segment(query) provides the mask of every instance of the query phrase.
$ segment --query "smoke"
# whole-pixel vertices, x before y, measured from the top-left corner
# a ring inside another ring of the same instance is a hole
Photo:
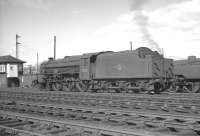
[[[149,44],[152,49],[158,51],[160,53],[162,53],[162,49],[159,46],[157,42],[153,40],[151,35],[148,29],[149,23],[149,17],[146,15],[145,15],[143,11],[155,10],[159,8],[165,7],[169,5],[174,4],[180,3],[189,0],[130,0],[131,4],[130,8],[131,10],[134,14],[133,21],[135,21],[138,26],[140,31],[142,35],[142,39],[145,43]]]
[[[146,5],[144,4],[148,2],[148,0],[131,0],[131,5],[130,9],[133,10],[142,10],[144,5]]]
[[[157,10],[155,9],[166,7],[173,4],[178,4],[189,1],[194,1],[192,0],[129,0],[130,4],[130,8],[132,11],[135,10]]]
[[[149,19],[148,16],[144,15],[143,12],[142,13],[144,7],[148,1],[149,0],[132,0],[131,3],[131,11],[134,11],[134,15],[133,19],[139,27],[139,29],[142,35],[142,40],[148,44],[149,44],[151,49],[156,50],[160,53],[161,53],[161,50],[157,42],[153,40],[149,31],[148,30]]]
[[[139,29],[142,35],[142,39],[145,43],[149,44],[151,49],[158,51],[160,53],[162,53],[162,51],[157,42],[153,40],[150,33],[148,29],[149,21],[149,20],[148,16],[144,15],[142,11],[140,10],[138,10],[134,12],[134,16],[133,19],[139,27]]]

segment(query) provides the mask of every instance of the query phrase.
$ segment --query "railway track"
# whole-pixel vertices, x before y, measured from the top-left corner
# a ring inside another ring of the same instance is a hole
[[[91,136],[142,136],[154,136],[154,134],[150,132],[141,131],[129,129],[125,130],[121,127],[102,126],[98,124],[84,124],[84,122],[77,122],[70,120],[63,120],[65,121],[57,120],[53,119],[49,117],[42,117],[24,114],[20,114],[9,112],[2,112],[1,110],[0,115],[0,124],[1,131],[3,128],[5,134],[9,134],[19,136]],[[168,134],[165,135],[165,134],[162,136],[172,136]],[[160,133],[156,134],[159,135]]]
[[[35,91],[27,89],[28,90],[14,90],[16,91],[7,90],[3,91],[2,89],[0,92],[0,96],[12,95],[12,94],[16,96],[21,96],[21,97],[29,95],[31,96],[42,97],[52,97],[56,98],[56,97],[60,99],[61,98],[71,97],[82,98],[88,98],[103,99],[107,99],[126,100],[135,100],[154,101],[159,101],[183,103],[200,103],[200,94],[193,93],[189,94],[182,94],[184,93],[178,94],[167,94],[157,95],[139,94],[132,94],[114,93],[96,93],[78,92],[64,92],[46,91]]]
[[[2,132],[6,134],[8,133],[32,136],[33,135],[51,135],[51,134],[48,130],[48,133],[46,127],[42,128],[46,133],[38,133],[29,129],[22,129],[25,128],[29,128],[37,122],[43,122],[39,119],[47,118],[47,122],[50,120],[51,124],[58,124],[53,130],[59,128],[58,132],[62,131],[61,135],[71,135],[71,129],[69,133],[63,129],[68,121],[68,126],[74,126],[70,128],[77,131],[73,135],[85,135],[112,136],[116,135],[123,136],[141,136],[145,135],[152,136],[169,136],[193,136],[200,135],[200,95],[192,94],[179,94],[181,95],[173,94],[152,95],[138,94],[129,95],[131,94],[92,93],[76,92],[61,92],[39,91],[33,92],[30,90],[17,90],[13,91],[7,90],[0,90],[0,119],[6,120],[8,116],[5,115],[9,112],[9,117],[15,114],[19,115],[22,125],[18,126],[25,126],[21,129],[17,127],[10,127],[0,122],[0,134]],[[21,120],[25,116],[29,118],[36,117],[30,122],[34,124],[26,124],[28,119]],[[91,130],[87,133],[82,133],[84,129]],[[48,127],[48,123],[44,123]],[[18,121],[13,120],[18,124]],[[55,133],[53,135],[60,135]],[[12,118],[11,119],[11,125],[12,123]],[[98,132],[103,132],[102,134]]]
[[[190,102],[187,102],[187,100],[179,98],[179,100],[175,99],[175,100],[169,98],[169,99],[164,98],[160,97],[138,96],[127,98],[125,96],[121,96],[119,97],[114,95],[109,96],[109,95],[103,97],[94,95],[89,95],[78,93],[79,94],[75,93],[74,94],[70,93],[61,94],[55,93],[47,93],[39,92],[35,93],[25,92],[0,92],[0,95],[1,99],[20,101],[35,102],[51,103],[71,105],[76,105],[88,107],[107,108],[114,108],[126,110],[131,110],[144,111],[170,113],[176,114],[189,115],[188,114],[196,116],[200,116],[200,99],[190,99]]]
[[[163,115],[158,113],[159,114],[150,114],[138,112],[133,112],[110,109],[111,110],[105,109],[100,109],[80,107],[61,106],[55,105],[50,105],[38,103],[11,102],[9,101],[2,101],[0,104],[1,111],[8,112],[13,112],[19,114],[23,114],[45,118],[52,118],[55,120],[65,120],[68,122],[73,122],[80,125],[80,121],[84,124],[89,124],[92,126],[102,126],[108,128],[113,128],[108,131],[112,131],[121,130],[116,133],[127,132],[134,130],[134,136],[136,135],[139,136],[148,133],[148,136],[162,135],[172,135],[181,136],[185,135],[186,136],[190,135],[193,136],[200,135],[200,116],[193,117],[195,116],[179,116],[171,114],[167,114]],[[137,133],[143,130],[143,133],[139,134]],[[21,123],[26,125],[25,121]],[[1,120],[0,123],[1,125]]]
[[[190,98],[196,99],[195,100],[200,98],[200,93],[164,93],[166,92],[159,94],[154,94],[154,95],[139,93],[101,93],[83,92],[72,92],[56,91],[40,90],[33,88],[0,88],[0,92],[9,92],[16,93],[14,92],[29,93],[34,93],[45,94],[62,95],[71,95],[69,94],[76,95],[81,95],[83,96],[88,95],[92,97],[92,96],[105,97],[105,96],[109,97],[113,96],[116,97],[120,97],[133,98],[138,97],[153,98],[175,99],[179,99],[190,100]]]

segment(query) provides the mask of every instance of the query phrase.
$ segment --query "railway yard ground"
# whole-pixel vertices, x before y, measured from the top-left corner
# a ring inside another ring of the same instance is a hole
[[[99,93],[77,92],[49,91],[43,91],[31,88],[0,88],[0,136],[200,136],[200,94],[194,93],[165,93],[152,95],[146,94],[136,94],[132,93],[128,94],[124,93]]]

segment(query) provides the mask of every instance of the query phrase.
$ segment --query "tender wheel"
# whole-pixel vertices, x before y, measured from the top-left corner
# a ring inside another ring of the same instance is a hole
[[[70,92],[70,88],[66,85],[63,85],[63,91]]]
[[[86,92],[88,89],[85,84],[84,84],[80,82],[81,83],[77,83],[76,85],[76,89],[77,88],[79,92]]]
[[[62,83],[54,83],[52,86],[53,90],[56,91],[62,91],[63,86]]]
[[[194,83],[192,86],[192,92],[196,93],[200,93],[200,83]]]
[[[47,91],[52,91],[52,83],[46,83],[46,87]]]

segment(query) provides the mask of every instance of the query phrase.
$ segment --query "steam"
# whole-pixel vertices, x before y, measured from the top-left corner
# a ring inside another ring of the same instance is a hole
[[[132,12],[134,10],[142,10],[144,6],[147,2],[149,0],[131,0],[131,8]]]
[[[162,53],[162,51],[157,42],[153,40],[149,31],[148,30],[149,19],[148,16],[147,16],[142,13],[143,12],[139,10],[135,12],[135,15],[133,19],[139,27],[139,29],[142,35],[142,39],[145,43],[149,44],[152,49],[158,51],[160,53]]]
[[[153,40],[151,35],[148,29],[149,23],[149,17],[143,13],[145,12],[143,11],[152,11],[157,9],[166,7],[173,4],[177,4],[188,1],[192,1],[190,0],[130,0],[131,4],[131,10],[134,14],[133,21],[135,21],[138,26],[140,31],[142,35],[142,39],[145,43],[149,44],[151,49],[158,51],[160,53],[162,53],[162,49],[159,46],[157,42]]]
[[[142,39],[145,43],[149,44],[151,49],[158,51],[160,53],[162,52],[161,49],[156,41],[153,40],[150,33],[148,29],[149,21],[149,17],[145,15],[144,16],[143,9],[145,5],[148,1],[149,0],[132,0],[132,4],[131,9],[134,13],[133,21],[135,21],[138,26],[140,31],[142,35]]]

